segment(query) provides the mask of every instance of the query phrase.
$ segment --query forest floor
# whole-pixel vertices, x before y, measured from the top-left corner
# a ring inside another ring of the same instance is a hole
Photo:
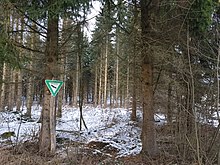
[[[88,129],[83,128],[83,130],[79,132],[79,109],[67,106],[63,107],[62,117],[57,120],[56,132],[57,134],[57,150],[55,155],[48,156],[46,157],[38,153],[38,145],[37,141],[39,133],[40,124],[38,121],[40,116],[41,106],[35,105],[32,110],[32,119],[27,119],[24,115],[26,111],[25,106],[22,111],[18,113],[16,111],[4,112],[0,112],[0,165],[48,165],[52,164],[63,165],[90,165],[103,164],[134,165],[138,164],[167,165],[188,164],[186,163],[179,163],[180,161],[176,155],[177,149],[172,144],[173,138],[164,134],[165,118],[163,114],[157,114],[155,117],[155,121],[158,138],[157,137],[158,146],[160,150],[160,154],[153,159],[140,154],[141,148],[141,142],[140,138],[141,130],[142,112],[137,110],[137,122],[130,121],[131,111],[122,108],[110,109],[103,109],[99,107],[94,108],[91,106],[84,106],[83,111],[84,119]],[[7,136],[3,137],[7,132]]]

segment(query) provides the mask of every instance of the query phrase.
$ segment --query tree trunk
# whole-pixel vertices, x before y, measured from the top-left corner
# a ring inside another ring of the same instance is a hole
[[[66,44],[68,43],[65,43],[65,42],[67,38],[68,37],[64,31],[63,31],[62,36],[62,42],[63,46],[62,50],[62,54],[59,59],[59,63],[60,73],[61,73],[59,78],[61,81],[65,81],[65,75],[64,77],[66,70],[66,64],[65,64],[67,59],[66,56],[67,49]],[[65,88],[66,86],[61,89],[61,90],[58,94],[58,107],[56,116],[60,118],[62,117],[62,110],[63,100],[65,92]],[[68,19],[64,18],[63,23],[63,30],[66,29],[68,28],[69,23]]]
[[[0,106],[1,104],[1,110],[4,111],[5,109],[5,103],[6,91],[5,93],[6,87],[5,89],[6,83],[5,85],[6,78],[6,74],[7,66],[5,62],[3,65],[3,68],[2,78],[1,93],[1,101]]]
[[[172,86],[171,82],[168,83],[167,98],[167,121],[170,126],[172,123],[172,113],[171,102],[172,90]],[[169,81],[171,81],[172,76],[172,72],[168,74],[170,75],[169,78],[170,78]]]
[[[104,59],[105,59],[104,75],[104,89],[103,93],[104,91],[104,97],[103,95],[104,99],[104,108],[108,107],[107,106],[107,91],[108,77],[108,34],[107,32],[106,38],[105,53]]]
[[[1,82],[1,89],[0,106],[0,111],[5,111],[6,103],[6,102],[8,98],[6,98],[7,94],[6,91],[7,93],[7,88],[5,87],[8,87],[6,83],[8,74],[8,65],[4,62],[3,64]],[[11,18],[9,7],[10,9],[9,5],[5,5],[4,8],[5,6],[5,11],[3,16],[4,20],[2,21],[4,22],[3,26],[5,33],[7,36],[8,37],[9,37],[7,32],[11,29],[9,29],[10,25],[10,16]]]
[[[82,129],[83,124],[87,130],[87,127],[83,117],[83,109],[84,93],[84,87],[83,78],[82,61],[82,55],[83,47],[82,49],[83,41],[83,32],[81,31],[81,27],[79,23],[77,30],[78,39],[77,46],[77,51],[79,62],[78,61],[79,67],[79,71],[78,69],[79,77],[79,101],[80,117],[80,132]]]
[[[150,31],[151,30],[150,25],[150,10],[152,13],[152,9],[154,6],[152,1],[148,2],[148,0],[142,0],[140,1],[141,5],[141,18],[142,40],[142,47],[141,56],[143,60],[141,66],[142,70],[141,74],[142,88],[143,110],[143,117],[142,136],[141,134],[142,142],[142,153],[150,156],[154,156],[157,154],[158,150],[156,142],[156,137],[154,121],[154,116],[153,95],[153,55],[154,51],[152,49],[148,44],[149,43]]]
[[[93,100],[95,108],[97,105],[97,100],[98,94],[97,96],[98,90],[97,92],[98,88],[97,90],[98,78],[98,73],[97,64],[95,67],[95,76],[94,89],[94,94],[93,99],[95,100]]]
[[[33,52],[30,52],[30,56],[31,60],[29,64],[29,68],[30,72],[29,73],[30,75],[28,76],[27,93],[27,109],[26,116],[30,118],[31,118],[31,112],[33,101],[34,90],[33,75],[31,72],[33,68],[33,60],[32,62],[33,56]],[[31,49],[34,49],[35,46],[34,46],[36,43],[36,33],[33,33],[31,37]],[[32,26],[33,29],[37,29],[36,24],[33,24],[33,28]]]
[[[22,74],[20,70],[18,71],[17,72],[17,97],[16,106],[16,110],[19,111],[21,110],[22,100]]]
[[[137,1],[135,0],[133,0],[134,8],[133,12],[134,18],[133,32],[132,34],[133,42],[132,40],[133,46],[133,58],[132,65],[133,65],[131,73],[132,75],[132,81],[133,79],[132,84],[133,82],[132,87],[132,108],[131,119],[132,121],[136,121],[137,117],[136,118],[137,104],[137,91],[136,89],[138,85],[137,84],[136,78],[137,79],[136,73],[137,75],[136,68],[136,59],[137,53],[136,49],[137,45],[137,41],[138,25],[138,14]]]
[[[130,82],[130,64],[129,66],[130,61],[128,58],[127,72],[126,88],[125,101],[124,100],[125,104],[125,105],[126,110],[129,106],[129,96],[130,98],[129,92],[130,84],[129,86]]]
[[[98,91],[99,89],[98,96],[98,105],[102,106],[102,78],[103,66],[102,62],[103,64],[103,53],[101,50],[101,56],[100,60],[101,58],[100,63],[99,78],[99,88]]]
[[[119,85],[119,56],[118,58],[119,52],[119,40],[118,38],[116,50],[117,51],[116,64],[115,79],[115,107],[118,108],[118,99]]]
[[[39,144],[39,148],[41,153],[45,155],[49,153],[54,154],[56,146],[55,140],[56,136],[55,135],[55,117],[53,112],[55,111],[54,99],[47,88],[45,84],[44,87],[44,100],[42,114],[42,122],[40,135]],[[47,38],[46,45],[45,58],[46,62],[45,71],[45,79],[52,79],[50,80],[57,78],[58,76],[57,72],[58,72],[57,64],[58,56],[58,17],[53,14],[51,10],[49,10],[48,13],[48,19]],[[53,0],[49,0],[48,4],[53,4]]]
[[[134,45],[134,53],[133,64],[132,77],[133,81],[132,88],[132,108],[131,119],[132,121],[136,121],[136,109],[137,105],[136,94],[137,93],[136,88],[136,57],[135,59],[136,53],[135,54],[136,50],[135,52],[136,47]]]
[[[77,51],[76,67],[75,80],[74,78],[75,82],[73,82],[74,85],[72,86],[76,89],[73,90],[73,98],[72,96],[73,101],[73,105],[76,106],[77,104],[78,98],[79,94],[78,96],[79,86],[79,64],[80,66],[79,61],[79,56]]]
[[[16,89],[17,87],[16,96],[16,110],[19,111],[20,111],[22,104],[22,72],[19,68],[19,70],[17,70],[16,77],[17,84]],[[22,16],[20,19],[21,24],[20,29],[21,31],[24,30],[24,19]],[[19,36],[19,40],[20,44],[23,44],[23,32],[21,32]],[[24,51],[22,50],[24,49],[20,49],[19,54],[20,57]],[[19,31],[19,24],[17,28]]]
[[[62,110],[63,100],[64,92],[65,88],[63,88],[65,87],[61,88],[60,92],[58,94],[58,105],[57,114],[56,116],[60,118],[62,117]],[[65,71],[64,64],[65,59],[63,56],[60,61],[60,69],[61,73],[60,77],[59,77],[61,81],[64,81],[64,69]]]
[[[13,110],[14,105],[15,101],[15,72],[12,68],[10,69],[9,70],[9,74],[7,75],[10,75],[9,80],[10,84],[7,86],[9,87],[8,90],[8,96],[9,94],[8,101],[8,110]]]

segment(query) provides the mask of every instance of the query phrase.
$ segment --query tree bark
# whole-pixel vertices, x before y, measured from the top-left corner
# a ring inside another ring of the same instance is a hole
[[[100,62],[99,77],[99,82],[98,97],[98,105],[102,106],[102,90],[103,92],[102,88],[103,84],[102,86],[102,79],[103,65],[103,53],[101,50],[101,56],[100,60],[101,58]]]
[[[132,87],[132,107],[131,120],[134,121],[138,118],[136,117],[137,105],[137,80],[136,80],[137,78],[136,73],[137,75],[136,68],[136,62],[137,50],[136,52],[137,46],[137,42],[138,26],[138,14],[137,1],[135,0],[133,0],[134,7],[133,11],[134,19],[133,31],[132,35],[133,41],[132,40],[133,46],[133,54],[132,65],[133,65],[131,73],[132,75],[132,81],[133,79],[132,84],[133,82]]]
[[[53,112],[51,112],[55,110],[55,106],[53,102],[54,102],[52,97],[45,84],[44,87],[44,100],[42,114],[42,122],[40,135],[39,144],[39,148],[41,153],[45,155],[49,153],[54,154],[56,146],[56,143],[54,142],[55,136],[55,132],[54,134],[55,128],[55,116]],[[58,57],[58,16],[54,16],[54,13],[52,16],[52,12],[50,9],[48,12],[48,19],[47,38],[46,45],[45,58],[46,62],[45,71],[45,79],[51,79],[51,80],[58,77],[57,73],[58,71],[57,65]],[[48,4],[52,4],[54,2],[51,0],[49,0]]]
[[[6,91],[5,93],[6,87],[5,89],[6,83],[5,85],[6,78],[6,74],[7,66],[5,62],[3,65],[2,77],[1,92],[1,101],[0,99],[1,103],[0,101],[1,109],[1,111],[4,111],[5,109],[5,103]]]
[[[63,46],[62,50],[62,54],[59,59],[59,63],[60,73],[61,73],[59,77],[61,81],[65,81],[66,68],[66,64],[67,56],[66,58],[67,50],[67,43],[64,42],[66,41],[68,36],[67,35],[65,31],[64,33],[64,29],[67,29],[69,25],[69,22],[67,18],[64,18],[63,22],[63,26],[62,41]],[[60,118],[62,117],[62,110],[63,100],[65,93],[65,89],[66,85],[65,87],[61,88],[60,92],[58,94],[58,107],[56,116]]]
[[[84,93],[84,87],[83,76],[82,59],[83,45],[82,47],[83,43],[83,31],[81,31],[82,26],[81,28],[80,24],[79,23],[77,30],[78,39],[77,46],[78,55],[79,63],[78,61],[79,67],[78,73],[79,75],[79,101],[80,117],[80,132],[82,129],[83,124],[87,130],[87,127],[85,121],[83,117],[83,109]]]
[[[129,66],[130,61],[128,57],[127,73],[126,84],[126,85],[125,101],[124,102],[126,110],[129,106],[129,102],[130,94],[129,96],[130,82],[130,64]]]
[[[72,95],[73,105],[76,106],[77,106],[78,97],[79,95],[78,96],[79,86],[79,64],[80,66],[79,61],[79,56],[77,51],[76,67],[75,80],[74,78],[75,82],[73,82],[74,85],[73,86],[74,90],[73,88],[73,97]]]
[[[31,118],[31,112],[32,108],[34,91],[33,76],[30,71],[29,75],[30,74],[28,78],[27,91],[27,109],[26,116],[30,118]],[[31,49],[34,49],[36,42],[36,33],[33,33],[31,37]],[[34,56],[33,52],[30,52],[30,56],[31,60],[29,64],[29,70],[32,71],[33,67],[33,63],[32,58],[33,60],[33,54]],[[32,26],[33,29],[37,29],[36,24],[33,24],[33,28]]]
[[[16,110],[19,111],[21,110],[22,102],[22,70],[18,69],[20,70],[17,70],[16,77],[17,84],[16,89],[17,87],[16,96]],[[19,19],[21,23],[20,30],[24,30],[24,17],[20,17],[18,20],[19,23]],[[23,32],[22,32],[18,35],[20,44],[23,44]],[[20,49],[19,52],[19,56],[21,56],[23,54],[24,50],[22,49]],[[19,25],[17,25],[17,29],[19,30]]]
[[[98,91],[97,87],[98,81],[98,69],[96,68],[98,68],[96,64],[95,69],[95,76],[94,89],[94,96],[93,97],[94,107],[98,106],[97,105],[97,100],[98,94],[97,96]]]
[[[105,59],[104,74],[104,92],[103,90],[104,97],[103,95],[104,99],[104,108],[108,107],[107,106],[107,96],[108,98],[107,93],[108,78],[108,42],[109,42],[108,40],[109,36],[108,38],[108,34],[107,32],[106,37],[105,50],[105,54],[104,59]]]
[[[168,83],[167,96],[167,121],[170,126],[172,123],[172,111],[171,104],[172,90],[172,83],[170,82]],[[169,75],[170,80],[168,81],[171,81],[172,77],[172,72],[170,72]]]
[[[118,108],[118,99],[119,85],[119,56],[118,58],[119,54],[119,50],[120,46],[119,39],[119,35],[118,33],[117,40],[117,42],[116,46],[117,44],[116,51],[117,56],[116,59],[116,64],[115,79],[115,107]]]
[[[154,52],[152,48],[148,43],[150,38],[150,16],[151,12],[153,12],[152,8],[154,8],[153,4],[154,2],[146,0],[142,0],[140,1],[141,7],[141,18],[142,40],[142,49],[141,56],[143,60],[141,65],[142,71],[141,73],[142,87],[143,111],[143,117],[142,136],[141,134],[142,142],[142,153],[150,156],[154,156],[157,154],[158,150],[156,142],[156,137],[154,121],[154,117],[153,96],[153,54]]]
[[[11,76],[9,78],[10,84],[7,86],[10,87],[6,89],[8,89],[8,110],[13,110],[14,105],[15,101],[15,72],[12,68],[10,69],[9,70],[9,74],[7,74]]]
[[[136,90],[136,57],[135,59],[136,53],[136,46],[134,46],[134,53],[133,64],[132,77],[133,81],[132,88],[132,108],[131,119],[132,121],[136,121],[136,117],[137,119],[136,115],[137,107],[136,109],[137,105],[136,94],[137,93]]]
[[[17,73],[17,95],[16,106],[16,110],[19,111],[21,110],[22,100],[22,74],[20,70],[18,70]]]
[[[17,92],[16,96],[17,94],[16,100],[17,98],[16,103],[16,109],[18,112],[21,108],[22,104],[22,70],[18,70],[17,73],[17,77],[16,75],[17,81]],[[21,17],[20,19],[21,25],[20,29],[23,30],[24,28],[24,17]],[[23,32],[21,32],[19,36],[20,39],[20,43],[23,44]],[[21,56],[24,51],[21,48],[19,56]]]

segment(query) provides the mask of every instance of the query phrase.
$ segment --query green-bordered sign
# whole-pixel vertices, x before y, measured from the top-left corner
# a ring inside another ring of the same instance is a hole
[[[55,97],[59,91],[62,85],[63,85],[63,81],[57,80],[45,80],[45,82],[53,97]]]

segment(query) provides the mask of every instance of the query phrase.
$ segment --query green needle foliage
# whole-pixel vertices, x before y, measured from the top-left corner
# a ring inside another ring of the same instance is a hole
[[[187,15],[188,17],[189,31],[190,29],[191,34],[195,36],[200,36],[207,31],[210,26],[212,22],[212,15],[214,11],[216,4],[215,0],[193,0],[192,3],[189,8],[189,14]]]
[[[20,68],[21,63],[21,59],[19,57],[19,52],[16,47],[11,41],[10,43],[10,41],[7,37],[2,31],[0,34],[0,64],[3,65],[1,64],[5,63],[9,64],[12,68]]]

